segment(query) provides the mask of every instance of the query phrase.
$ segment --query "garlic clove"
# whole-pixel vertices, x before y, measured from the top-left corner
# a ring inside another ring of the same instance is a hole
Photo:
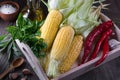
[[[28,69],[23,69],[22,72],[23,74],[28,75],[33,73]]]
[[[111,39],[110,41],[109,39],[109,44],[112,49],[114,49],[118,47],[119,45],[120,47],[120,42],[115,39]]]
[[[9,76],[10,79],[14,79],[13,80],[18,78],[19,74],[20,73],[15,72],[14,73],[10,73]]]

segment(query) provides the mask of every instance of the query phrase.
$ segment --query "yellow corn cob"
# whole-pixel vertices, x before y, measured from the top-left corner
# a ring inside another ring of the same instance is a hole
[[[59,67],[59,70],[61,73],[65,73],[66,71],[70,70],[72,66],[75,62],[79,55],[83,44],[83,37],[80,35],[76,35],[74,38],[70,48],[68,54],[64,60],[62,62]]]
[[[72,42],[74,36],[74,32],[73,28],[69,26],[64,26],[66,27],[62,27],[59,31],[56,37],[51,50],[50,55],[50,61],[48,67],[47,75],[49,76],[56,77],[54,76],[58,75],[58,67],[61,62],[66,56],[70,48],[70,46]]]
[[[63,17],[61,13],[59,12],[61,11],[55,10],[51,10],[48,15],[46,19],[44,24],[43,25],[40,29],[41,30],[41,34],[40,38],[43,38],[47,45],[47,49],[51,49],[50,48],[54,40],[56,35],[59,28],[60,23],[61,23]]]
[[[52,48],[51,53],[51,57],[54,58],[54,59],[59,61],[60,60],[64,57],[65,53],[67,53],[71,44],[72,40],[74,36],[74,32],[73,28],[69,26],[64,26],[66,27],[62,27],[58,33],[55,40],[53,45]]]

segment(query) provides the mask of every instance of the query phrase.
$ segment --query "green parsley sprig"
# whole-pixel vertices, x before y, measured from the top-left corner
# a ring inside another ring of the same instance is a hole
[[[7,35],[0,36],[0,51],[4,51],[7,47],[8,48],[9,45],[12,44],[11,49],[10,47],[9,51],[12,49],[17,49],[15,45],[15,39],[18,39],[22,42],[28,44],[31,49],[33,52],[37,57],[41,57],[45,56],[45,55],[42,50],[47,47],[47,46],[43,40],[42,38],[36,38],[36,36],[40,36],[41,33],[39,29],[40,29],[40,28],[44,22],[45,21],[38,22],[37,20],[31,21],[30,19],[26,18],[25,19],[21,13],[20,13],[16,22],[16,25],[14,26],[9,26],[8,25],[7,30],[9,34]],[[9,41],[7,38],[10,36],[8,35],[12,36],[8,39],[10,39]],[[5,39],[7,40],[5,41],[4,41]]]

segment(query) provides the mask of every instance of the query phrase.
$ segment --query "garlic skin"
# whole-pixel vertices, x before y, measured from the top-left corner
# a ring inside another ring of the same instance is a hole
[[[22,72],[23,74],[28,75],[32,74],[32,72],[28,69],[23,69]]]
[[[10,74],[9,73],[9,78],[13,80],[17,79],[19,75],[19,73],[15,72]]]
[[[112,49],[116,49],[114,48],[120,47],[120,42],[115,39],[111,39],[110,41],[109,39],[109,44],[111,48]]]

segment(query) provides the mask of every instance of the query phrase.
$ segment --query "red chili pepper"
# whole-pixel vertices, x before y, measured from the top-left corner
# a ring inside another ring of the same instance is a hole
[[[104,42],[102,48],[103,46],[103,53],[101,58],[99,58],[101,59],[97,61],[95,65],[96,66],[100,64],[100,63],[104,61],[107,56],[109,52],[109,48],[108,37],[107,37]]]
[[[104,22],[98,26],[96,27],[94,28],[96,29],[92,29],[94,30],[90,32],[85,41],[84,48],[84,55],[83,55],[81,64],[83,64],[87,58],[89,54],[91,49],[92,49],[92,46],[93,42],[98,35],[104,32],[108,29],[112,27],[113,25],[112,21],[110,20],[111,21]]]
[[[112,29],[108,29],[107,31],[103,33],[101,37],[95,46],[94,50],[92,54],[88,60],[88,61],[96,58],[101,46],[101,45],[106,38],[112,34]]]

